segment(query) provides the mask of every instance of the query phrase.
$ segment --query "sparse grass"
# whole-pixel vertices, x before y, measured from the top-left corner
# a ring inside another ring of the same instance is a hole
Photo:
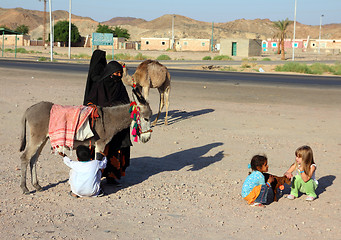
[[[203,60],[212,60],[211,56],[206,56],[201,59]]]
[[[216,56],[212,59],[215,60],[228,60],[229,61],[233,59],[229,56],[225,55],[219,55],[217,56]]]
[[[287,63],[283,65],[279,65],[275,67],[275,71],[284,72],[295,72],[309,74],[316,74],[320,75],[324,73],[330,73],[336,75],[341,75],[341,64],[328,65],[320,63],[315,63],[309,66],[307,64],[295,63]]]
[[[220,71],[230,71],[234,72],[239,71],[237,69],[229,66],[227,67],[221,68]]]
[[[119,60],[131,60],[135,58],[129,54],[118,53],[120,54],[115,54],[114,57],[114,59]],[[107,55],[107,59],[112,59],[112,56],[111,55]]]
[[[158,55],[157,60],[171,60],[171,58],[167,55],[163,54],[159,56]]]
[[[75,55],[71,55],[71,58],[74,59],[90,59],[91,57],[89,55],[85,54],[79,54]]]
[[[262,61],[271,61],[271,59],[269,58],[263,58]]]

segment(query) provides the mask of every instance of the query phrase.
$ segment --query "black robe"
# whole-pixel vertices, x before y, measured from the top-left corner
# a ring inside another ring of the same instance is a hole
[[[106,57],[106,52],[101,50],[95,50],[92,55],[89,68],[87,80],[84,97],[83,104],[83,105],[87,105],[90,101],[89,100],[89,95],[94,85],[95,84],[100,80],[103,74],[105,68],[107,64]]]

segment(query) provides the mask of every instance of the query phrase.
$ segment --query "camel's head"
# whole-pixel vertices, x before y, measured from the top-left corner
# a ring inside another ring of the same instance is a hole
[[[122,66],[123,67],[122,80],[125,85],[132,86],[134,85],[132,77],[129,75],[128,74],[128,69],[125,63],[121,61],[118,61]]]
[[[151,125],[150,120],[151,122],[152,111],[149,104],[144,98],[138,88],[133,88],[133,97],[136,103],[136,116],[134,116],[135,120],[132,121],[133,135],[135,137],[134,141],[137,141],[137,136],[139,136],[140,141],[144,143],[145,143],[150,140],[152,131],[151,129]],[[132,117],[134,114],[134,105],[132,108]]]

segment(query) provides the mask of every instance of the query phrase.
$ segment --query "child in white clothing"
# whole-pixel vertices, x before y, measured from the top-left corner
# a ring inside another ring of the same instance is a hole
[[[91,160],[91,153],[89,148],[85,146],[78,146],[76,152],[78,161],[72,161],[69,157],[62,153],[59,154],[63,157],[64,163],[71,168],[70,173],[70,177],[69,181],[71,188],[70,195],[74,197],[85,197],[96,196],[101,195],[102,191],[100,185],[102,174],[101,169],[105,168],[107,164],[107,158],[102,154],[102,159],[96,160]]]

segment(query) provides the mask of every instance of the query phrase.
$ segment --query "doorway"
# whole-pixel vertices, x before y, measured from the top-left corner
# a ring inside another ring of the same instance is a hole
[[[236,56],[237,54],[237,42],[232,42],[232,56]]]

